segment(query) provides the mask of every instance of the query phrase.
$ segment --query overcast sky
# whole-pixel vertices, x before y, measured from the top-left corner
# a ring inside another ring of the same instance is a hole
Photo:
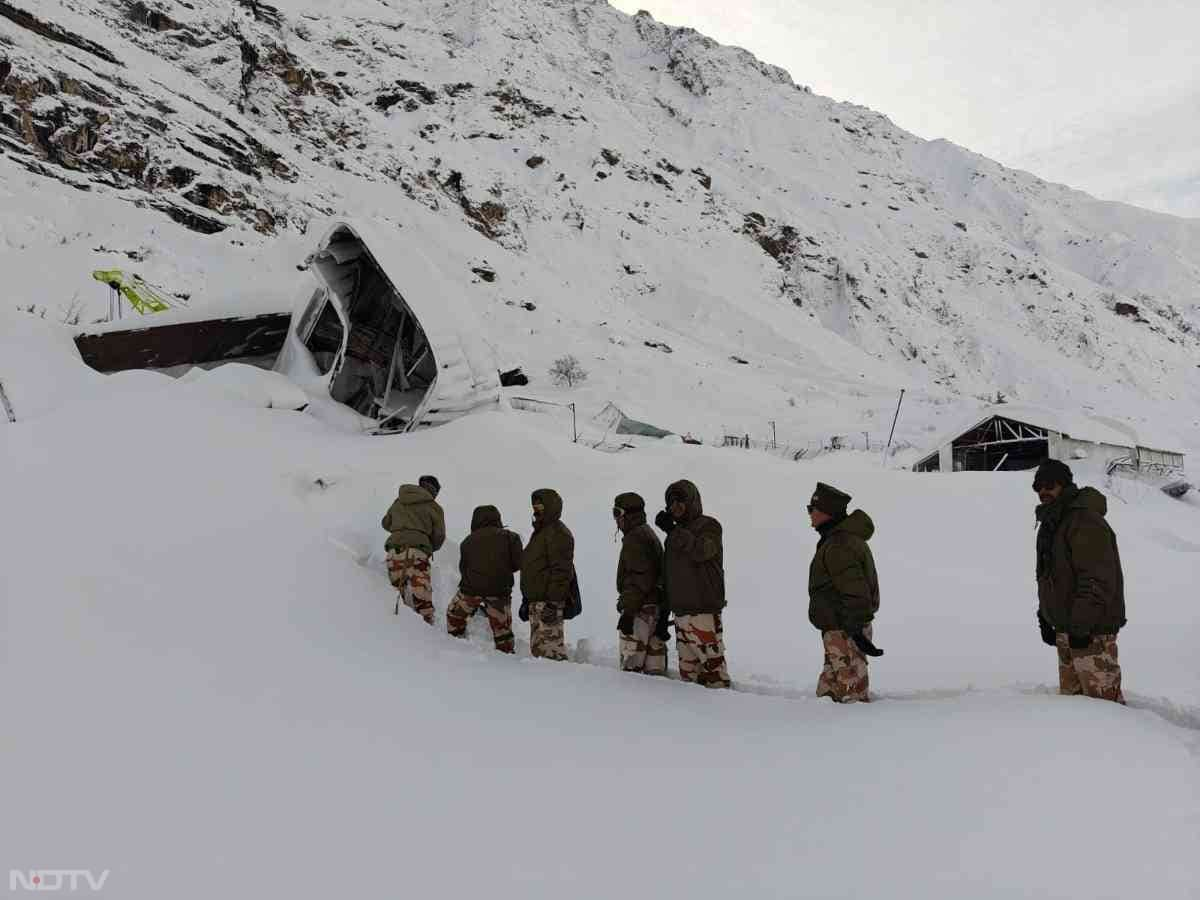
[[[1183,215],[1200,216],[1200,2],[1196,0],[1153,0],[1145,4],[1111,0],[679,0],[609,0],[619,9],[632,13],[645,8],[661,22],[690,26],[723,43],[744,47],[763,60],[787,68],[794,80],[826,96],[869,106],[922,138],[944,137],[1001,162],[1096,194]]]

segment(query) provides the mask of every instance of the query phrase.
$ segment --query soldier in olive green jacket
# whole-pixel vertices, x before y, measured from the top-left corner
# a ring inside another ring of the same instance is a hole
[[[445,538],[444,512],[436,500],[441,485],[435,476],[427,475],[420,478],[417,485],[407,484],[400,487],[398,496],[382,519],[382,527],[390,533],[385,544],[389,577],[398,594],[396,614],[401,602],[419,614],[428,624],[433,625],[434,617],[429,557],[443,545]]]
[[[619,614],[618,627],[621,669],[664,676],[667,670],[667,609],[661,598],[663,549],[658,537],[647,523],[644,498],[633,492],[619,494],[614,500],[613,517],[623,536],[616,577],[618,596],[617,607]]]
[[[716,519],[704,514],[700,493],[695,484],[685,479],[668,486],[665,497],[667,507],[656,515],[655,524],[667,534],[664,551],[664,586],[670,610],[675,616],[676,642],[681,680],[693,682],[712,688],[730,688],[731,684],[727,669],[723,639],[722,611],[726,604],[723,559],[722,527]]]
[[[859,509],[847,516],[850,496],[827,484],[818,483],[807,508],[812,526],[821,534],[809,571],[809,620],[822,634],[824,661],[816,692],[818,697],[829,696],[836,702],[870,701],[867,656],[880,656],[884,653],[872,644],[872,621],[879,607],[879,582],[873,556],[867,544],[875,530],[869,515]]]
[[[1042,463],[1035,474],[1033,487],[1039,495],[1036,575],[1039,601],[1037,617],[1044,641],[1058,650],[1060,694],[1080,694],[1124,703],[1116,635],[1126,622],[1123,572],[1115,534],[1106,521],[1107,503],[1103,494],[1093,488],[1076,486],[1069,466],[1053,458]]]
[[[513,573],[520,570],[523,547],[519,535],[503,527],[499,510],[494,506],[487,505],[475,508],[472,518],[470,535],[460,543],[460,583],[458,593],[446,611],[447,631],[451,636],[466,637],[468,621],[481,605],[485,607],[497,651],[514,653],[514,637],[512,632],[511,597],[514,581]]]
[[[566,660],[564,617],[575,579],[574,559],[574,538],[569,528],[561,521],[563,502],[559,494],[551,489],[538,489],[531,494],[534,532],[522,555],[520,585],[523,598],[520,613],[521,620],[531,624],[531,655],[557,660]]]

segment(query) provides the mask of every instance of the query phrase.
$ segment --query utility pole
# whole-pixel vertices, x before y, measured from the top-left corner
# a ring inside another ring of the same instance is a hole
[[[865,449],[869,452],[869,432],[864,432]]]
[[[775,420],[769,420],[770,425],[772,433],[772,449],[777,449],[776,423]]]
[[[572,412],[573,443],[578,443],[578,436],[576,422],[576,406],[575,402],[570,402],[569,406]]]
[[[14,412],[8,397],[4,389],[2,382],[0,382],[0,405],[3,405],[7,418],[10,423],[16,423],[16,418]]]
[[[887,444],[885,448],[883,457],[882,464],[886,465],[886,457],[891,445],[898,417],[905,392],[905,389],[901,389],[895,414]]]

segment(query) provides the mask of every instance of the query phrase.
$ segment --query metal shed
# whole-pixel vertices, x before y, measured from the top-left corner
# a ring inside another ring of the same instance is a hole
[[[1031,407],[1005,404],[984,409],[944,436],[913,467],[913,471],[926,472],[1022,470],[1034,468],[1046,458],[1097,460],[1109,472],[1119,469],[1163,475],[1181,475],[1184,467],[1184,453],[1152,445],[1132,428],[1115,420],[1079,414],[1074,415]]]

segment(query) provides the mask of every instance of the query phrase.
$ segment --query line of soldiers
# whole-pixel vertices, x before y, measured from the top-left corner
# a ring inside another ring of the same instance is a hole
[[[645,501],[637,492],[617,495],[611,514],[623,536],[616,576],[620,663],[622,670],[666,676],[669,629],[674,624],[680,679],[712,688],[730,688],[721,615],[726,604],[721,524],[704,512],[699,489],[685,479],[670,485],[654,523],[665,534],[665,546],[647,522]],[[1038,468],[1033,485],[1039,497],[1037,553],[1038,621],[1043,639],[1058,650],[1060,691],[1123,702],[1115,634],[1125,624],[1123,578],[1115,536],[1105,520],[1106,498],[1092,487],[1076,487],[1069,466],[1049,459]],[[520,571],[520,619],[529,623],[532,656],[565,661],[564,621],[580,610],[573,535],[562,521],[563,500],[553,489],[539,489],[531,495],[533,534],[528,545],[504,526],[496,506],[476,507],[469,535],[460,545],[460,584],[446,612],[447,631],[465,638],[470,617],[485,608],[496,649],[514,653],[511,606],[516,573]],[[815,694],[841,702],[870,701],[868,659],[884,655],[873,643],[873,620],[879,608],[879,579],[869,544],[875,524],[863,510],[849,511],[850,495],[819,481],[806,509],[819,537],[809,571],[809,620],[820,632],[825,655]],[[389,533],[386,545],[389,576],[402,601],[431,625],[435,622],[428,561],[445,540],[444,513],[436,500],[441,484],[429,474],[413,485],[403,485],[381,524]]]

